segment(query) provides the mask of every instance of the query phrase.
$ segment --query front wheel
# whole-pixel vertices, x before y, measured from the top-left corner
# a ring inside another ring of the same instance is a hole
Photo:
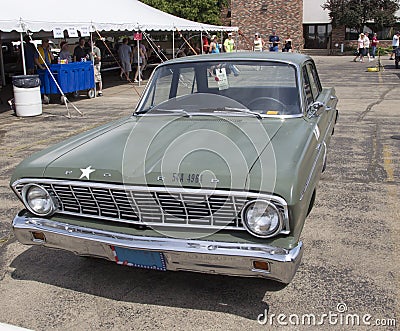
[[[89,89],[87,92],[87,97],[90,99],[95,97],[95,90],[93,89]]]

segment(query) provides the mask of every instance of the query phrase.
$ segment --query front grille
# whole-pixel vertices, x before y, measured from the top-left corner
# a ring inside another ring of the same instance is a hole
[[[160,187],[156,188],[80,182],[49,180],[39,180],[31,181],[23,180],[14,186],[21,196],[22,188],[26,182],[43,186],[58,201],[58,213],[90,217],[135,224],[158,226],[170,226],[208,228],[220,228],[244,230],[241,218],[241,210],[248,201],[258,198],[263,195],[246,192],[233,192],[218,190],[207,190]],[[278,201],[273,201],[282,213],[283,217],[287,218],[287,207]]]

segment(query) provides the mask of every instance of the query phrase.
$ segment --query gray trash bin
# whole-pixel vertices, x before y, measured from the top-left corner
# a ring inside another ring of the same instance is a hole
[[[36,116],[42,114],[42,106],[40,90],[40,80],[38,75],[21,75],[17,76],[13,76],[12,79],[16,115],[21,117],[26,116]]]

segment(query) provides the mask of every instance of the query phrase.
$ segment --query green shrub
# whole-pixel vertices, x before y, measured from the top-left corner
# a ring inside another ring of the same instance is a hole
[[[392,50],[392,48],[390,47],[380,47],[380,45],[377,49],[377,50],[376,54],[379,55],[384,55],[391,54]]]

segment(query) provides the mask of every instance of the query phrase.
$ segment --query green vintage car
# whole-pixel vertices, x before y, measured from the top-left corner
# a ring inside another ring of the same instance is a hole
[[[22,244],[39,245],[71,251],[79,255],[104,258],[125,265],[158,270],[189,271],[239,276],[261,277],[287,283],[291,281],[299,265],[303,251],[300,236],[306,218],[313,206],[318,182],[326,164],[328,147],[338,115],[335,89],[322,87],[313,60],[306,55],[287,53],[236,53],[185,57],[163,63],[155,69],[133,115],[76,136],[32,156],[18,165],[11,180],[11,187],[26,207],[13,220],[14,235]]]

